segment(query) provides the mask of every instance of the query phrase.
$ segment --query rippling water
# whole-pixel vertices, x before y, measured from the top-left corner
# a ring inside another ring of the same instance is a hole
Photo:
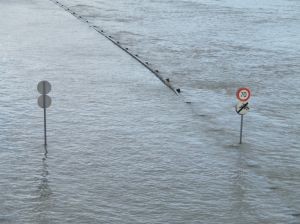
[[[182,89],[182,98],[167,95],[151,77],[145,77],[149,87],[143,83],[131,84],[145,70],[132,65],[133,78],[123,85],[121,94],[117,87],[106,83],[124,79],[119,69],[108,66],[118,53],[118,49],[105,60],[97,42],[97,33],[85,35],[91,31],[74,18],[61,20],[66,12],[49,2],[44,3],[33,0],[25,4],[42,12],[32,19],[28,15],[32,13],[18,1],[11,1],[22,14],[20,21],[27,20],[28,27],[36,23],[44,33],[34,33],[34,28],[24,27],[21,31],[9,30],[16,19],[11,12],[2,10],[4,20],[0,24],[1,69],[0,162],[0,223],[222,223],[300,223],[300,155],[299,138],[300,130],[299,95],[300,75],[300,2],[291,0],[255,1],[204,0],[152,1],[61,0],[70,8],[102,29],[161,72],[163,78],[170,78],[173,85]],[[46,77],[53,83],[53,107],[49,112],[49,154],[43,161],[43,148],[39,141],[41,112],[36,107],[36,82]],[[245,116],[245,144],[238,146],[239,117],[234,112],[236,88],[247,85],[254,92],[250,102],[251,111]],[[52,20],[54,24],[69,23],[70,28],[58,31],[55,35],[43,27],[44,16]],[[21,41],[24,34],[32,36],[30,41]],[[99,60],[103,64],[105,69],[99,75]],[[9,35],[20,35],[18,44]],[[149,95],[146,90],[155,91]],[[121,62],[132,63],[129,59]]]

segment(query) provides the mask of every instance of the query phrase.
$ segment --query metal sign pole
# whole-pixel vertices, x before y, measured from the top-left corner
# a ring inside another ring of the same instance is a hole
[[[47,128],[46,123],[46,89],[45,82],[43,82],[43,101],[44,117],[44,144],[46,147],[47,143],[47,131],[46,126]]]
[[[243,128],[243,116],[245,115],[241,115],[241,120],[240,133],[240,144],[242,144],[242,140]]]
[[[51,84],[47,81],[40,81],[38,84],[37,89],[40,94],[41,94],[38,98],[38,103],[39,107],[43,108],[44,112],[44,142],[45,148],[47,145],[47,122],[46,109],[51,106],[51,101],[52,103],[51,96],[50,98],[47,94],[51,91]]]
[[[44,107],[44,144],[46,147],[47,143],[47,130],[46,127],[47,129],[46,122],[46,107]]]

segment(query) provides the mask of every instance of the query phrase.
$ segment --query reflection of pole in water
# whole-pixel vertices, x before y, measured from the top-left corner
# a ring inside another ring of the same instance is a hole
[[[38,223],[51,223],[50,216],[49,218],[49,213],[51,210],[53,206],[52,199],[52,193],[51,189],[49,185],[49,176],[47,160],[47,147],[44,147],[45,151],[44,156],[42,159],[42,164],[40,172],[40,179],[38,183],[37,184],[37,193],[36,202],[34,209],[35,218],[36,218],[35,222]]]
[[[231,203],[231,211],[233,216],[240,217],[240,219],[244,219],[246,214],[251,213],[256,214],[254,210],[247,201],[247,190],[248,186],[247,173],[247,165],[244,151],[239,149],[238,154],[238,155],[236,159],[235,168],[236,175],[232,182],[232,198],[236,199]]]
[[[39,197],[41,201],[48,199],[52,192],[49,186],[49,182],[47,177],[49,174],[48,170],[48,166],[46,162],[47,156],[48,150],[47,152],[47,147],[45,147],[45,152],[44,156],[42,160],[43,165],[42,168],[41,181],[38,187],[40,193],[40,197]]]

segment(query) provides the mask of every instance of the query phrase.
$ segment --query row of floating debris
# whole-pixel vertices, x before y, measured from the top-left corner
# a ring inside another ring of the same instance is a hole
[[[159,70],[155,70],[150,67],[150,63],[147,61],[145,61],[145,62],[140,59],[138,54],[134,54],[129,51],[129,48],[125,47],[122,46],[119,41],[114,40],[112,36],[110,35],[106,35],[104,31],[101,28],[99,31],[99,27],[94,25],[90,25],[90,27],[103,36],[109,40],[118,47],[124,51],[141,64],[151,72],[169,88],[177,95],[182,92],[181,91],[179,88],[176,89],[171,85],[170,80],[169,78],[165,79],[159,75]],[[81,21],[87,23],[89,23],[89,21],[76,13],[76,12],[73,11],[68,7],[56,0],[49,0],[51,1],[71,14]]]

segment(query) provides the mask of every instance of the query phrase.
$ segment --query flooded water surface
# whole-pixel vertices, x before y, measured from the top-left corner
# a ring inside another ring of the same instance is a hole
[[[114,1],[100,0],[60,0],[73,12],[88,20],[89,24],[84,23],[51,1],[22,1],[0,2],[0,14],[4,17],[0,21],[0,75],[1,79],[0,102],[0,223],[229,223],[300,223],[300,111],[300,2],[296,0],[264,0],[260,1],[218,0],[141,0]],[[52,93],[53,105],[48,109],[49,137],[48,154],[44,155],[43,139],[42,112],[36,105],[37,92],[36,85],[41,79],[48,79],[53,85]],[[173,86],[181,89],[181,95],[177,96],[168,89],[127,54],[119,49],[92,29],[90,25],[96,26],[146,62],[164,78],[169,78]],[[251,89],[250,110],[244,117],[244,143],[239,145],[240,116],[235,113],[234,107],[237,102],[235,95],[237,88],[245,86]]]

